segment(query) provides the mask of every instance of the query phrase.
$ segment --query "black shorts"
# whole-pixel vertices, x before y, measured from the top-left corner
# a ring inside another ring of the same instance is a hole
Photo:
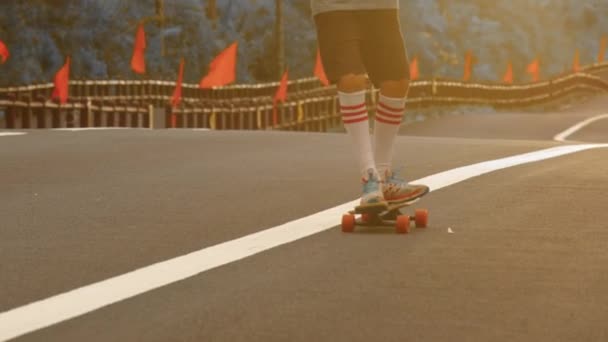
[[[343,76],[350,74],[368,74],[371,81],[378,88],[383,81],[409,79],[409,64],[400,25],[398,10],[387,9],[389,10],[372,10],[338,11],[321,13],[315,16],[315,21],[320,52],[325,71],[329,81],[335,84]]]

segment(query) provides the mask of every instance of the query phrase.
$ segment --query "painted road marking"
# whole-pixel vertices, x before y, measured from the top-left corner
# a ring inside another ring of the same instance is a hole
[[[129,127],[83,127],[79,128],[56,128],[51,130],[60,131],[69,131],[73,132],[82,131],[86,131],[107,130],[141,130],[146,129],[144,130],[149,130],[149,128]]]
[[[330,229],[336,226],[342,214],[351,209],[359,200],[355,200],[350,202],[262,231],[138,269],[131,272],[88,285],[7,311],[0,314],[0,341],[8,340],[64,321],[178,281],[194,276],[215,268],[259,253]],[[608,147],[608,144],[582,144],[561,146],[465,166],[432,175],[415,181],[415,183],[425,183],[434,191],[487,173],[515,166],[549,159],[591,149]]]
[[[150,128],[142,127],[85,127],[83,128],[56,128],[51,130],[60,131],[68,131],[72,132],[83,131],[108,130],[151,130]],[[193,128],[192,131],[211,131],[211,129],[207,128]],[[185,130],[182,128],[167,128],[170,130]]]
[[[596,121],[603,119],[608,119],[608,114],[604,114],[596,116],[587,119],[576,124],[562,132],[554,136],[554,140],[562,142],[565,142],[568,137],[581,129],[586,126]]]
[[[15,136],[24,135],[27,133],[23,132],[0,132],[0,137],[5,136]]]

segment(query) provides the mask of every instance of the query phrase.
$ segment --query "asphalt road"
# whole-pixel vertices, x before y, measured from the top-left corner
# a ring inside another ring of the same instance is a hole
[[[608,97],[602,96],[596,96],[588,99],[582,103],[572,103],[548,112],[538,110],[530,111],[504,111],[484,113],[447,114],[402,126],[400,134],[411,136],[447,137],[495,139],[540,140],[550,140],[561,131],[583,120],[602,114],[608,114]],[[606,123],[598,122],[593,125],[586,127],[577,132],[577,140],[600,142],[608,142],[608,137],[600,126]],[[597,135],[590,131],[597,130]]]
[[[399,236],[391,229],[362,230],[349,235],[339,231],[340,216],[336,214],[334,227],[164,286],[20,336],[19,341],[568,341],[604,341],[608,339],[608,248],[608,197],[608,148],[598,148],[502,169],[433,191],[418,205],[430,209],[430,228]],[[27,131],[21,136],[0,136],[0,322],[11,310],[192,252],[244,237],[356,199],[359,191],[357,165],[344,134],[170,130],[101,130],[97,131]],[[404,164],[407,179],[416,179],[472,164],[580,142],[608,143],[608,120],[599,120],[573,133],[564,144],[552,137],[581,121],[604,113],[608,99],[595,97],[582,104],[549,113],[527,112],[449,116],[404,126],[395,146],[397,164]]]

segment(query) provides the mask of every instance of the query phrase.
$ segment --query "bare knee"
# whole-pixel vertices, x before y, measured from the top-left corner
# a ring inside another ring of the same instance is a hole
[[[339,80],[337,86],[338,90],[342,92],[355,92],[360,91],[366,89],[367,85],[367,79],[365,75],[347,74],[349,75],[342,76]]]
[[[402,79],[400,80],[394,80],[384,81],[381,85],[381,94],[382,94],[388,97],[393,97],[398,98],[406,96],[409,88],[409,79]]]

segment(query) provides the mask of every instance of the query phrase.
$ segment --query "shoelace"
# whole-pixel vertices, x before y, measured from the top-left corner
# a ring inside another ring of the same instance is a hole
[[[379,181],[376,176],[371,173],[368,176],[367,180],[363,179],[363,192],[366,193],[370,193],[378,190],[378,187]]]
[[[403,165],[391,172],[387,182],[396,181],[399,183],[406,183],[406,180],[398,175],[403,171],[404,167]]]

